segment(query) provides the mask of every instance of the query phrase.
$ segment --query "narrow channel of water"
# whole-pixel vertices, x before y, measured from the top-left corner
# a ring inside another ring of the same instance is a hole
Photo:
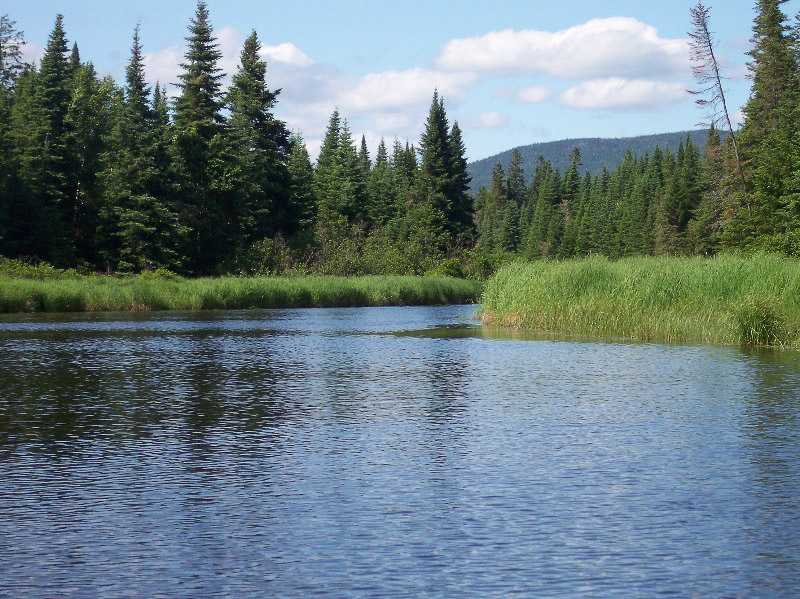
[[[0,320],[0,596],[556,596],[642,597],[671,592],[679,596],[792,596],[800,587],[800,353],[717,347],[506,339],[473,324],[474,306],[439,307],[15,316]]]

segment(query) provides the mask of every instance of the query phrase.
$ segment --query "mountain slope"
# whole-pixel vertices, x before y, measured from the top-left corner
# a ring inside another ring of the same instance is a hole
[[[527,145],[518,147],[522,155],[526,179],[529,184],[537,160],[540,155],[551,162],[553,166],[563,172],[569,163],[569,156],[574,148],[580,148],[582,160],[582,172],[588,171],[593,174],[601,172],[604,166],[613,169],[629,150],[635,156],[653,152],[657,145],[663,150],[667,148],[677,150],[680,142],[690,136],[694,144],[698,145],[701,149],[705,147],[708,131],[704,129],[624,138],[593,138],[571,139]],[[508,150],[493,156],[468,164],[468,172],[472,176],[471,189],[475,193],[482,187],[489,187],[492,169],[499,161],[506,170],[513,150]]]

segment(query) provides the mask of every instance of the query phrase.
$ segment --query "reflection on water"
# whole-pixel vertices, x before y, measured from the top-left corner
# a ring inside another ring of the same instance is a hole
[[[439,307],[3,317],[0,321],[0,559],[0,596],[195,595],[278,596],[488,595],[641,597],[670,592],[681,596],[791,596],[800,586],[800,354],[791,352],[748,351],[732,348],[514,339],[474,324],[472,307]]]

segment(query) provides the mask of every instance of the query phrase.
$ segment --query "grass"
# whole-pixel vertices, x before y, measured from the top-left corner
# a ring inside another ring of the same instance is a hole
[[[757,346],[768,345],[800,348],[800,261],[771,255],[743,256],[724,255],[711,258],[640,257],[611,261],[601,257],[555,262],[514,263],[502,268],[488,281],[484,290],[482,319],[485,323],[552,334],[667,342],[691,342]]]
[[[245,308],[325,307],[452,304],[476,301],[482,287],[479,282],[443,277],[381,276],[346,277],[312,276],[291,278],[265,277],[250,278],[234,277],[187,279],[144,275],[121,278],[70,273],[51,277],[24,276],[0,273],[0,312],[63,312],[88,311],[240,309]]]

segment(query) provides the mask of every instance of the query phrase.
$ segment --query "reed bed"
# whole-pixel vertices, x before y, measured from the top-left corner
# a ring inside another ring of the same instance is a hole
[[[153,310],[192,310],[256,308],[427,305],[469,303],[478,299],[482,286],[479,282],[443,277],[379,276],[347,277],[325,276],[311,276],[291,278],[266,277],[252,278],[229,277],[188,279],[135,276],[120,278],[78,275],[45,279],[0,276],[0,312],[55,312]]]
[[[775,345],[800,349],[800,261],[772,255],[742,256],[723,255],[712,258],[634,257],[611,261],[601,257],[555,262],[514,263],[501,268],[484,288],[482,321],[502,326],[551,334],[666,342],[691,342],[736,345]]]

